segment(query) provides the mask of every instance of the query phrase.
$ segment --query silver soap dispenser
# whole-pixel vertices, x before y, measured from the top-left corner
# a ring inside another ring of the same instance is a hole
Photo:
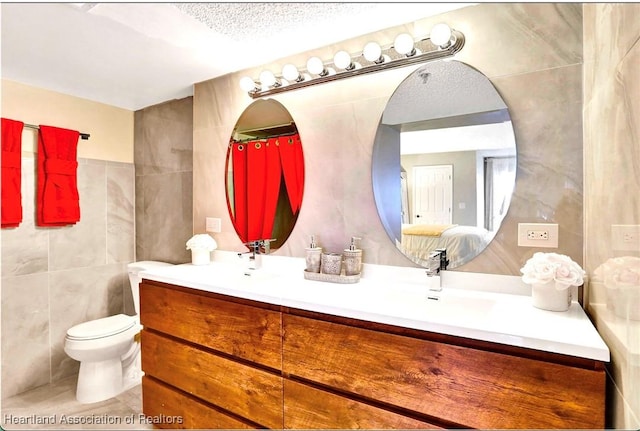
[[[345,249],[343,253],[344,259],[345,275],[356,275],[360,274],[361,270],[362,262],[362,250],[357,248],[356,241],[362,239],[358,237],[351,237],[351,243],[348,249]]]
[[[321,262],[322,248],[317,246],[314,236],[312,234],[310,245],[306,249],[306,254],[305,258],[306,262],[306,271],[308,272],[319,273],[320,271]]]

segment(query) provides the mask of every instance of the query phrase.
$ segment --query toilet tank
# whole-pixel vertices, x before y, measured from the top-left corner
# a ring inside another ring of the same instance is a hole
[[[172,266],[172,264],[163,262],[153,261],[140,261],[127,264],[130,284],[136,315],[138,315],[140,311],[139,286],[141,279],[139,276],[139,272],[161,267]]]

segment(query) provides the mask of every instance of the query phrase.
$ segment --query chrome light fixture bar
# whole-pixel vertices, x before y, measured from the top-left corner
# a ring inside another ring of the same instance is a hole
[[[323,61],[317,57],[310,58],[305,68],[298,68],[291,64],[285,65],[281,74],[276,75],[269,71],[263,71],[257,81],[249,77],[241,78],[240,87],[254,99],[270,95],[346,78],[414,64],[452,57],[463,48],[465,41],[464,34],[441,23],[434,26],[429,37],[422,38],[417,40],[405,33],[398,36],[392,45],[381,47],[375,42],[368,43],[362,53],[350,54],[344,51],[339,51],[331,61]]]

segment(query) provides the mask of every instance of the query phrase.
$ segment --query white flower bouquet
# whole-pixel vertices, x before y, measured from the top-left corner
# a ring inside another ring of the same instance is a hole
[[[553,282],[556,289],[561,290],[567,289],[571,286],[578,286],[582,285],[584,281],[585,271],[575,262],[567,256],[555,253],[550,253],[536,252],[525,264],[521,269],[522,279],[525,283],[542,285]]]
[[[192,258],[192,263],[195,265],[209,265],[211,257],[211,252],[217,248],[217,243],[209,234],[197,234],[187,241],[186,246],[187,250],[191,250]]]
[[[212,251],[217,249],[217,244],[215,240],[210,235],[206,234],[197,234],[187,241],[186,246],[186,250],[203,250]]]

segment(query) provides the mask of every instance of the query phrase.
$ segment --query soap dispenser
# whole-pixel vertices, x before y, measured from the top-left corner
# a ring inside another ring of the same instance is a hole
[[[306,248],[306,257],[305,255],[306,263],[306,271],[308,272],[319,273],[320,271],[321,262],[322,248],[317,246],[314,236],[312,234],[310,244],[308,248]]]
[[[345,249],[343,253],[344,259],[345,275],[356,275],[360,274],[361,270],[362,258],[362,250],[357,248],[356,241],[362,239],[358,237],[351,237],[351,243],[348,249]]]

